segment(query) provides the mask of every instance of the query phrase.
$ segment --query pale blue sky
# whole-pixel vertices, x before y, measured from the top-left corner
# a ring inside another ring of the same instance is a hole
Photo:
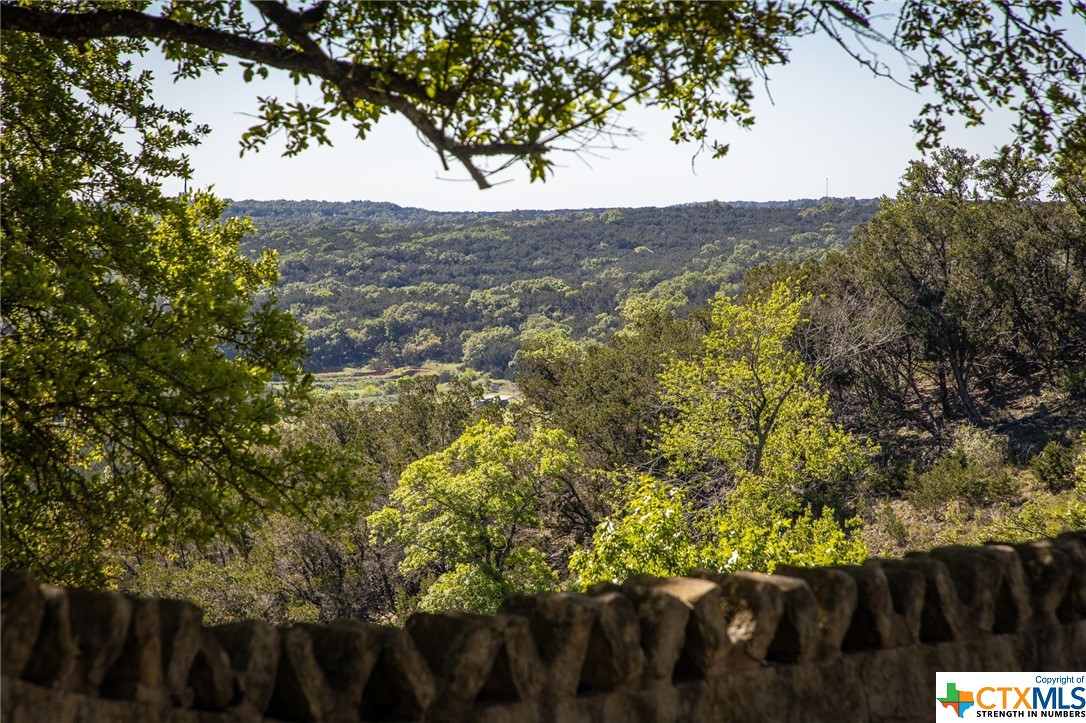
[[[296,158],[281,158],[282,142],[273,138],[261,152],[238,158],[240,135],[253,121],[258,95],[276,94],[293,101],[295,89],[285,74],[273,72],[270,80],[244,84],[237,69],[193,81],[172,82],[166,64],[154,62],[157,101],[192,111],[196,121],[213,127],[210,136],[192,154],[195,186],[214,185],[218,195],[239,199],[372,200],[437,210],[498,210],[670,205],[711,200],[779,200],[824,196],[827,185],[831,196],[872,197],[895,194],[898,178],[909,160],[919,157],[910,125],[925,99],[861,67],[824,38],[805,38],[794,43],[791,64],[774,70],[769,85],[773,104],[761,88],[755,106],[758,121],[751,131],[726,126],[717,137],[731,144],[731,153],[716,161],[704,154],[690,167],[694,147],[670,143],[669,117],[663,110],[633,109],[619,123],[638,128],[642,137],[622,140],[623,150],[608,151],[603,157],[558,156],[558,173],[545,184],[527,182],[527,171],[517,166],[498,178],[506,183],[482,192],[457,167],[444,173],[436,155],[421,143],[408,123],[395,116],[384,119],[366,141],[357,141],[346,123],[333,129],[334,148],[313,147]],[[949,118],[947,143],[985,156],[1012,139],[1008,114],[993,114],[983,127],[965,129]],[[1086,49],[1086,30],[1072,30],[1068,38]],[[299,99],[317,100],[318,90],[301,85]]]

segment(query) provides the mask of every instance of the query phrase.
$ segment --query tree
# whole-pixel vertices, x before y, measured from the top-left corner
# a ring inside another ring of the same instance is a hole
[[[769,292],[756,295],[743,303],[725,297],[711,304],[712,327],[703,344],[703,355],[693,360],[675,360],[660,375],[667,412],[661,426],[658,447],[675,472],[699,480],[706,499],[723,499],[730,492],[745,485],[818,505],[843,502],[848,492],[844,485],[858,473],[866,457],[866,447],[834,424],[828,403],[812,370],[788,344],[800,320],[805,298],[797,298],[784,283],[777,282]],[[789,502],[780,508],[796,507]]]
[[[821,393],[813,372],[787,344],[798,323],[804,299],[796,297],[784,283],[778,283],[742,303],[724,297],[711,304],[711,327],[703,342],[702,354],[692,360],[673,359],[660,375],[664,412],[657,447],[681,478],[672,484],[641,475],[621,485],[613,513],[597,526],[590,545],[572,556],[569,568],[582,586],[601,579],[617,581],[636,573],[680,575],[695,565],[723,571],[748,570],[771,571],[780,564],[812,565],[857,562],[867,554],[856,534],[858,519],[841,525],[829,503],[845,501],[844,484],[859,473],[868,449],[833,424],[825,395]]]
[[[633,575],[644,574],[665,577],[684,575],[693,568],[706,565],[707,551],[699,539],[694,512],[680,487],[669,485],[646,475],[634,475],[631,480],[614,479],[618,491],[614,513],[599,523],[589,544],[573,553],[569,562],[569,569],[575,584],[583,588],[600,581],[620,583]]]
[[[1038,0],[962,4],[954,0],[912,0],[902,3],[892,24],[879,19],[880,7],[866,0],[835,2],[442,3],[438,2],[359,3],[348,0],[326,0],[300,11],[274,0],[254,0],[255,14],[238,1],[167,2],[157,15],[143,2],[117,9],[71,4],[38,6],[7,0],[2,3],[5,29],[82,42],[103,38],[143,39],[159,44],[184,78],[223,69],[226,57],[238,60],[248,81],[277,69],[320,84],[324,99],[313,104],[262,97],[258,123],[243,135],[242,149],[260,148],[276,132],[285,131],[288,154],[300,152],[311,142],[329,143],[325,130],[332,119],[349,120],[362,138],[388,113],[408,119],[446,167],[449,159],[461,163],[481,189],[490,186],[489,175],[522,161],[535,181],[551,171],[555,151],[591,149],[626,131],[617,124],[617,115],[630,103],[658,106],[674,114],[672,140],[697,144],[721,156],[728,148],[711,137],[710,125],[720,121],[751,125],[755,81],[789,60],[790,39],[824,33],[877,75],[892,74],[880,57],[881,44],[902,55],[912,87],[936,92],[914,123],[922,149],[936,144],[944,131],[943,116],[957,114],[978,125],[989,107],[1008,107],[1017,113],[1019,135],[1041,152],[1082,112],[1086,57],[1052,27],[1064,11],[1061,3]],[[1070,14],[1086,17],[1086,5],[1072,1]]]
[[[516,353],[517,337],[516,333],[510,326],[499,326],[497,327],[487,327],[477,332],[464,332],[463,337],[463,362],[467,367],[480,371],[484,371],[498,378],[505,378],[508,374],[508,368]]]
[[[983,396],[1008,392],[1011,382],[1028,380],[1039,371],[1050,380],[1061,374],[1080,375],[1086,355],[1086,232],[1072,205],[1058,199],[1043,200],[1039,192],[1047,179],[1045,166],[1019,149],[1006,149],[996,157],[982,161],[956,148],[937,152],[930,161],[914,161],[904,175],[897,200],[886,200],[876,217],[856,230],[856,244],[848,250],[831,305],[852,296],[862,307],[880,310],[883,329],[896,329],[891,342],[867,357],[852,359],[856,377],[870,380],[875,395],[896,397],[896,407],[921,410],[936,433],[944,421],[962,417],[977,425],[984,420]]]
[[[456,608],[487,612],[495,611],[506,593],[552,590],[558,581],[538,541],[544,494],[560,484],[561,477],[576,471],[576,455],[572,440],[560,430],[536,430],[528,439],[518,440],[516,430],[484,420],[472,426],[448,448],[411,464],[404,472],[391,496],[393,504],[368,517],[375,536],[395,539],[406,546],[400,568],[403,573],[430,573],[437,576],[420,602],[421,609],[434,610]]]
[[[51,581],[99,585],[116,572],[117,554],[157,548],[167,541],[207,540],[266,510],[301,509],[340,479],[321,470],[320,456],[311,446],[279,446],[278,422],[305,404],[310,382],[299,366],[304,353],[300,325],[274,306],[275,258],[269,254],[252,261],[238,255],[238,241],[250,228],[241,220],[220,221],[224,204],[206,193],[180,198],[162,197],[156,182],[164,177],[187,173],[185,163],[173,155],[196,140],[198,129],[187,128],[187,116],[149,103],[147,74],[133,75],[123,56],[135,49],[131,41],[102,41],[88,48],[27,34],[3,34],[2,223],[3,320],[0,341],[4,481],[2,565],[28,567]]]
[[[635,297],[627,302],[624,312],[625,326],[604,343],[577,343],[558,333],[543,334],[527,340],[517,358],[521,371],[516,380],[534,415],[548,426],[560,428],[574,436],[587,465],[593,469],[616,470],[625,467],[650,467],[657,456],[652,453],[651,440],[657,425],[661,406],[659,374],[670,359],[690,357],[699,345],[705,329],[704,316],[698,312],[686,318],[676,318],[660,303],[646,297]]]

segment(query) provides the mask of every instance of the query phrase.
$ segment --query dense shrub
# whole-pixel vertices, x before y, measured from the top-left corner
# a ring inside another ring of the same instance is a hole
[[[956,449],[940,459],[929,471],[914,478],[909,485],[909,497],[913,504],[922,509],[931,509],[952,501],[963,503],[970,507],[981,507],[1014,500],[1018,490],[1007,471],[1001,467],[990,467],[968,458],[964,450]]]
[[[1043,450],[1032,459],[1031,466],[1034,476],[1052,492],[1057,492],[1069,489],[1074,486],[1074,454],[1071,448],[1063,445],[1056,441],[1050,441]]]

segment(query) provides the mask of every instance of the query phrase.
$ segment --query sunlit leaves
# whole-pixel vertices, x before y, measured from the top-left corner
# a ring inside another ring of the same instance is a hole
[[[572,555],[569,568],[574,580],[583,587],[599,581],[620,583],[632,575],[681,576],[694,567],[705,564],[706,550],[699,543],[694,512],[680,488],[640,474],[626,481],[615,474],[614,480],[619,487],[615,513],[600,523],[594,533],[590,544]]]
[[[679,575],[696,566],[725,571],[745,569],[771,571],[780,564],[812,565],[857,562],[866,555],[855,519],[842,525],[831,506],[848,500],[846,484],[860,472],[869,450],[833,423],[830,411],[813,372],[788,345],[800,319],[805,298],[795,296],[784,283],[776,283],[771,290],[741,302],[723,297],[712,304],[712,327],[704,339],[702,354],[691,360],[674,359],[661,374],[662,396],[666,409],[657,446],[680,479],[670,483],[644,476],[620,481],[614,512],[597,526],[590,545],[572,556],[569,569],[582,586],[600,580],[618,581],[634,574]]]
[[[393,504],[369,516],[369,523],[377,539],[392,538],[405,545],[401,570],[406,573],[432,571],[439,575],[421,604],[430,610],[453,601],[467,609],[494,611],[501,599],[497,592],[534,591],[552,586],[557,578],[531,539],[542,526],[540,518],[543,493],[553,490],[563,476],[575,472],[577,462],[573,442],[560,430],[537,430],[527,439],[518,439],[515,429],[484,420],[470,427],[446,449],[415,462],[405,470],[392,497]],[[464,589],[485,579],[495,594],[476,599],[477,592]]]
[[[787,343],[800,320],[804,299],[796,297],[780,282],[771,291],[741,303],[725,298],[712,303],[712,330],[705,339],[703,356],[691,361],[677,360],[661,376],[664,402],[672,410],[661,427],[659,448],[679,474],[706,476],[709,489],[733,487],[746,476],[768,480],[782,489],[810,500],[829,500],[842,494],[841,486],[863,466],[865,447],[834,425],[828,404],[811,369]]]
[[[765,485],[764,480],[747,479],[721,503],[701,510],[688,499],[680,486],[641,475],[626,480],[616,477],[619,488],[615,512],[598,525],[588,546],[573,553],[569,565],[573,583],[583,588],[600,581],[619,583],[635,575],[683,576],[696,567],[725,572],[748,570],[771,572],[780,565],[812,566],[857,563],[865,559],[867,553],[859,534],[860,521],[857,517],[841,525],[828,507],[818,516],[809,508],[796,510],[794,496]]]

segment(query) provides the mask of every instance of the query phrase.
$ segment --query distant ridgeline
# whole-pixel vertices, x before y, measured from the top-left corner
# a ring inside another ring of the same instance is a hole
[[[635,577],[620,586],[603,583],[584,596],[570,593],[510,597],[493,617],[463,613],[415,614],[402,629],[347,620],[276,628],[253,619],[208,628],[195,605],[179,601],[130,598],[116,592],[93,592],[39,584],[28,574],[4,573],[0,718],[9,723],[120,721],[188,723],[406,721],[672,723],[735,721],[925,721],[935,719],[935,671],[1086,671],[1086,533],[1013,546],[947,547],[897,560],[870,560],[860,566],[779,569],[776,574],[692,572],[684,578]],[[1050,698],[1043,713],[1072,715],[1075,698]]]
[[[269,248],[278,251],[281,271],[280,303],[306,325],[311,370],[376,363],[385,366],[416,365],[426,360],[460,362],[503,376],[522,338],[559,325],[575,338],[605,339],[621,325],[618,309],[633,294],[647,294],[669,301],[669,307],[681,313],[700,306],[719,291],[735,292],[747,269],[778,260],[802,261],[848,245],[852,229],[875,215],[877,200],[824,199],[761,203],[707,203],[658,208],[490,213],[445,213],[372,202],[240,201],[226,212],[231,216],[251,216],[259,231],[243,243],[246,254]],[[485,332],[488,347],[502,350],[474,360],[464,346],[473,335]]]

